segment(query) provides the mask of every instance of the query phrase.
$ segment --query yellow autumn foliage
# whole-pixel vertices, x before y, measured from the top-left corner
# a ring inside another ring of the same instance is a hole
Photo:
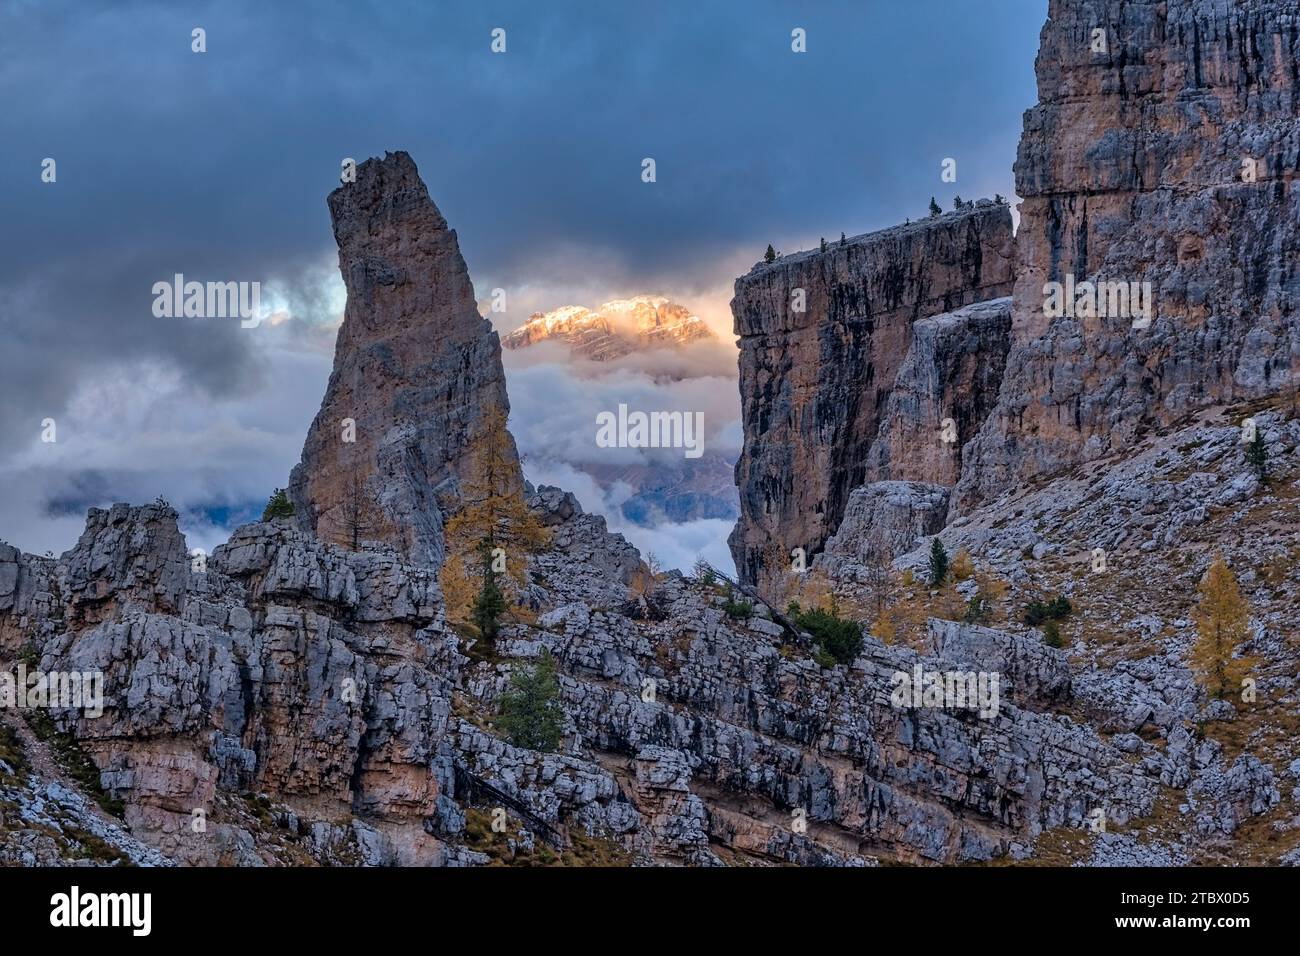
[[[1242,682],[1253,666],[1253,660],[1233,655],[1249,638],[1249,610],[1234,574],[1221,557],[1217,555],[1198,586],[1200,598],[1194,617],[1199,635],[1191,650],[1190,666],[1202,686],[1210,696],[1221,699],[1241,689]]]

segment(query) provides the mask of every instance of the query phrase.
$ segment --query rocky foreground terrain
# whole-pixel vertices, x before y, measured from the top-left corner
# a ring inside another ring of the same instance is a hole
[[[741,582],[708,573],[650,576],[636,551],[562,489],[525,486],[512,457],[503,476],[547,530],[494,642],[451,620],[439,577],[449,525],[471,507],[472,458],[507,405],[496,335],[478,316],[460,249],[404,152],[368,161],[329,200],[349,302],[328,390],[290,488],[295,515],[244,526],[210,555],[191,553],[166,502],[92,510],[78,545],[55,559],[0,546],[0,659],[9,667],[104,674],[105,709],[0,709],[0,861],[19,864],[464,865],[1293,864],[1300,860],[1300,402],[1291,368],[1300,352],[1297,263],[1300,18],[1285,2],[1052,0],[1038,66],[1040,104],[1027,113],[1016,177],[1027,206],[1014,238],[1007,207],[991,202],[755,266],[735,287],[746,448],[737,470],[743,512],[732,539]],[[1242,648],[1252,692],[1210,698],[1190,670],[1200,581],[1216,555],[1234,571],[1250,616]],[[1120,318],[1045,318],[1036,287],[1066,271],[1153,281],[1157,314],[1148,328]],[[558,665],[564,733],[553,753],[512,746],[497,715],[511,676],[548,652]],[[895,696],[898,676],[992,674],[999,696],[987,709]],[[847,664],[826,655],[785,605],[822,603],[872,628]],[[942,586],[925,581],[933,541],[968,559]],[[1071,610],[1049,626],[1025,621],[1028,606],[1066,598]],[[1264,159],[1252,182],[1241,179],[1241,152]],[[1104,54],[1088,45],[1097,26],[1110,38]],[[805,289],[807,311],[791,311],[793,289]]]

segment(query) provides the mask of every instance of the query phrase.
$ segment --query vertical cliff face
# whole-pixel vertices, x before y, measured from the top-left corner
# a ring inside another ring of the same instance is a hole
[[[995,406],[1010,344],[1011,297],[1003,297],[921,320],[912,324],[912,342],[887,400],[878,436],[868,455],[867,481],[897,480],[923,482],[952,487],[960,477],[963,445],[977,432]]]
[[[302,526],[326,540],[345,542],[360,524],[361,537],[390,543],[419,563],[439,565],[443,556],[442,523],[456,508],[459,483],[492,408],[509,411],[498,337],[477,310],[472,286],[456,237],[430,198],[410,155],[398,151],[359,165],[355,182],[342,185],[328,199],[348,300],[326,395],[305,442],[301,463],[294,469],[289,490]]]
[[[742,515],[729,540],[740,576],[747,581],[759,581],[763,566],[787,561],[791,548],[803,547],[811,558],[840,523],[850,491],[864,480],[869,452],[895,379],[912,342],[912,322],[1011,292],[1012,236],[1010,210],[984,201],[962,211],[832,244],[824,251],[800,253],[757,266],[736,282],[732,308],[740,344],[740,384],[746,443],[736,469]],[[797,312],[800,289],[806,309]]]
[[[859,568],[868,568],[910,552],[920,538],[940,532],[946,524],[952,490],[961,473],[964,442],[977,432],[996,404],[1010,343],[1011,297],[1007,296],[913,322],[911,344],[886,401],[879,431],[868,452],[865,483],[851,492],[841,520],[817,559],[817,566],[836,577],[852,578]]]
[[[1048,473],[1126,445],[1146,426],[1175,420],[1194,407],[1274,392],[1293,381],[1300,356],[1300,240],[1300,203],[1294,178],[1300,159],[1300,16],[1293,0],[1102,0],[1088,4],[1052,0],[1036,65],[1040,103],[1027,112],[1015,170],[1021,205],[1012,349],[998,409],[968,451],[958,498],[967,507],[1030,475]],[[1150,284],[1155,313],[1148,328],[1137,328],[1109,302],[1106,314],[1051,317],[1044,313],[1044,284],[1069,278]]]

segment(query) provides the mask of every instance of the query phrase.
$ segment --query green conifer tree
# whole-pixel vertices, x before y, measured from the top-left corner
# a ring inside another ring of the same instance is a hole
[[[262,521],[268,521],[278,518],[291,517],[294,513],[294,506],[288,498],[285,488],[276,488],[270,497],[262,515]]]
[[[1268,483],[1267,448],[1262,434],[1257,431],[1254,438],[1247,447],[1246,457],[1249,464],[1256,474],[1261,483]]]
[[[931,587],[938,587],[942,585],[947,576],[950,564],[948,555],[941,540],[937,537],[933,539],[929,557],[928,568],[929,583]]]
[[[556,749],[561,738],[563,723],[563,711],[559,701],[559,688],[555,662],[546,650],[532,667],[517,668],[511,676],[511,689],[502,697],[499,725],[512,744],[529,749],[548,752]]]

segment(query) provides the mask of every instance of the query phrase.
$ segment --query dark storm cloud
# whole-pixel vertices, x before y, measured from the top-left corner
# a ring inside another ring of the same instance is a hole
[[[930,195],[1009,193],[1020,112],[1033,102],[1032,53],[1045,12],[1044,0],[821,3],[554,3],[416,2],[289,4],[233,0],[213,4],[0,2],[0,209],[0,464],[35,438],[42,417],[58,417],[77,389],[109,367],[158,362],[175,368],[195,402],[247,399],[272,378],[262,329],[243,330],[235,320],[156,320],[150,310],[152,284],[179,272],[197,280],[277,281],[291,293],[295,319],[332,321],[313,274],[334,252],[324,197],[338,182],[339,160],[401,148],[412,152],[438,205],[458,232],[477,288],[600,286],[621,294],[726,286],[739,261],[754,261],[769,240],[784,248],[923,215]],[[939,183],[939,162],[948,155],[960,162],[956,186]],[[507,54],[488,52],[493,27],[507,29]],[[790,30],[805,27],[809,53],[790,52]],[[39,182],[44,157],[58,160],[58,183]],[[207,30],[207,53],[190,52],[190,30]],[[641,183],[642,158],[656,159],[658,182]],[[279,425],[287,435],[306,428],[297,421]]]
[[[324,195],[336,182],[339,159],[401,147],[411,151],[463,241],[475,273],[502,273],[557,239],[618,249],[632,270],[665,270],[700,261],[700,252],[764,243],[766,235],[859,230],[923,211],[930,193],[1007,186],[1020,112],[1032,102],[1030,52],[1044,13],[1042,0],[967,4],[950,0],[802,5],[775,3],[492,3],[273,4],[258,1],[212,4],[11,4],[0,22],[0,79],[11,94],[2,118],[4,179],[17,193],[12,222],[25,247],[4,259],[7,273],[41,263],[50,242],[67,255],[92,254],[121,238],[276,256],[328,245]],[[60,185],[42,188],[34,173],[45,154],[60,159]],[[946,155],[960,159],[960,183],[940,189],[938,163]],[[795,24],[808,29],[808,54],[791,54],[789,32]],[[207,29],[208,53],[190,53],[189,31],[198,24]],[[508,53],[489,54],[489,30],[507,29]],[[639,163],[648,155],[658,163],[658,183],[642,184]]]

